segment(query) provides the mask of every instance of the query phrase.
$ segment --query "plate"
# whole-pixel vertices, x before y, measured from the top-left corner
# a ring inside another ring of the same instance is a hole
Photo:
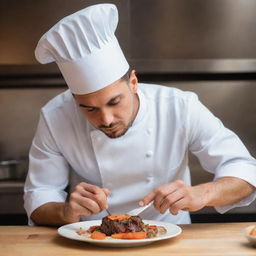
[[[97,225],[101,225],[101,220],[95,220],[89,221],[78,222],[62,226],[58,229],[58,233],[62,236],[70,239],[82,241],[94,244],[98,246],[111,247],[130,247],[143,246],[151,243],[156,241],[163,240],[178,236],[183,230],[177,225],[165,222],[149,220],[143,220],[144,224],[164,226],[167,230],[167,233],[158,237],[143,239],[134,240],[120,239],[115,239],[108,237],[103,240],[97,240],[89,238],[79,235],[76,233],[80,228],[87,229],[91,226]]]
[[[247,227],[243,230],[243,232],[244,234],[247,239],[252,246],[256,247],[256,236],[254,236],[250,235],[250,231],[251,232],[253,228],[256,228],[256,225],[252,225]]]

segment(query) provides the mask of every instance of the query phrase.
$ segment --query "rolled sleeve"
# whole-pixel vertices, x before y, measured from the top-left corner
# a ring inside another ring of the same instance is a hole
[[[244,180],[255,187],[256,188],[256,168],[253,164],[247,164],[242,162],[239,162],[235,163],[231,163],[223,167],[216,171],[214,179],[218,179],[224,177],[234,177],[239,178]],[[214,208],[218,211],[218,212],[223,214],[224,213],[236,207],[242,207],[250,205],[256,198],[256,190],[252,194],[238,202],[230,205],[222,206],[218,206]]]
[[[67,162],[60,152],[51,134],[43,115],[41,115],[37,131],[32,143],[29,156],[29,169],[24,188],[24,207],[27,213],[29,220],[29,224],[33,224],[30,218],[33,211],[42,205],[51,202],[65,202],[67,195],[65,189],[68,183],[69,175],[69,166]]]
[[[66,201],[67,193],[64,191],[57,191],[51,190],[47,191],[41,190],[36,190],[29,192],[25,193],[24,198],[24,207],[26,211],[29,218],[30,220],[30,217],[33,211],[44,204],[48,203],[49,202],[64,202]]]
[[[225,127],[220,120],[213,115],[207,108],[200,103],[196,95],[193,94],[190,99],[188,110],[188,119],[186,124],[187,136],[190,151],[198,158],[201,165],[206,171],[214,174],[214,180],[224,177],[236,177],[244,180],[255,187],[256,187],[256,161],[250,154],[238,136],[233,132]],[[235,207],[247,206],[248,205],[255,200],[256,193],[252,193],[251,195],[234,204],[220,207],[215,207],[218,212],[223,213]]]

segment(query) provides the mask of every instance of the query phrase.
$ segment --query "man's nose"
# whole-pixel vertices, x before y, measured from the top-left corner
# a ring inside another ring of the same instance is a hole
[[[102,125],[107,127],[111,125],[114,119],[112,111],[108,110],[102,110],[101,115],[101,123]]]

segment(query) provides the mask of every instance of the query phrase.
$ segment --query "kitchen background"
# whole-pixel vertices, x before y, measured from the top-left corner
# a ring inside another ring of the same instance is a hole
[[[109,2],[116,4],[119,10],[119,23],[117,34],[121,45],[130,64],[137,72],[140,81],[165,85],[196,92],[203,103],[231,129],[238,134],[254,157],[256,157],[256,52],[255,48],[256,36],[256,0],[118,0]],[[34,49],[41,35],[61,18],[89,5],[106,1],[76,0],[32,0],[14,1],[1,0],[0,5],[0,115],[1,122],[0,140],[0,224],[26,224],[26,216],[23,207],[23,185],[27,170],[28,154],[32,139],[37,126],[40,108],[50,99],[66,89],[65,83],[55,64],[39,65],[34,58]],[[213,208],[208,207],[191,215],[194,222],[256,221],[256,202],[249,206],[235,209],[223,215],[217,214]],[[201,168],[198,161],[191,155],[190,165],[194,184],[211,180],[212,176]]]

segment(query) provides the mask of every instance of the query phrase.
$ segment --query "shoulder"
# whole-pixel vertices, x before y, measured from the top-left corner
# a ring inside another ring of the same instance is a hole
[[[183,91],[177,88],[173,87],[169,87],[162,85],[153,84],[139,83],[139,88],[143,93],[148,101],[153,101],[158,104],[162,104],[175,105],[180,105],[180,106],[184,105],[188,105],[189,103],[190,102],[198,99],[197,95],[193,92],[187,91]]]
[[[47,103],[47,104],[42,107],[41,112],[45,115],[51,115],[57,112],[60,113],[60,112],[64,112],[72,110],[75,106],[75,102],[72,94],[69,89],[65,91],[56,96]]]

